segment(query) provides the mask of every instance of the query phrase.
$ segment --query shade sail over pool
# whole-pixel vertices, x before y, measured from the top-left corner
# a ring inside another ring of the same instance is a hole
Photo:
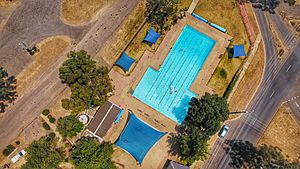
[[[234,58],[242,56],[246,56],[246,54],[244,50],[244,45],[234,45],[233,49],[234,51],[234,57],[233,55]]]
[[[151,26],[150,29],[147,35],[144,40],[145,41],[149,42],[153,44],[155,44],[158,39],[161,35],[153,30]]]
[[[135,62],[135,60],[127,55],[125,52],[123,52],[120,58],[117,60],[116,65],[120,66],[124,71],[128,71],[133,63]]]
[[[158,130],[136,117],[132,112],[130,116],[129,120],[121,135],[115,144],[116,145],[132,155],[138,162],[141,166],[141,164],[145,156],[154,144],[155,145],[158,140],[165,135],[165,133]]]

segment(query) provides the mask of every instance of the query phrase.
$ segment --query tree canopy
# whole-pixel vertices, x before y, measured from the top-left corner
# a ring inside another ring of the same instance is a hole
[[[300,164],[295,162],[289,162],[283,155],[280,149],[279,148],[268,145],[261,145],[257,147],[256,147],[251,143],[247,141],[237,140],[227,140],[226,143],[227,147],[226,148],[226,152],[230,155],[231,159],[230,165],[234,167],[235,168],[275,168],[296,169],[300,167]]]
[[[77,169],[112,169],[117,168],[111,160],[111,156],[113,152],[112,144],[108,143],[102,143],[100,144],[98,140],[94,138],[88,137],[83,137],[77,142],[75,146],[71,151],[71,155],[70,155],[72,163],[74,164]]]
[[[108,75],[109,71],[107,67],[101,67],[97,68],[96,62],[92,60],[86,51],[82,50],[78,52],[71,51],[68,55],[69,59],[64,62],[62,66],[59,70],[60,77],[63,83],[67,84],[71,89],[71,97],[62,100],[62,107],[68,110],[72,110],[73,113],[77,113],[89,108],[92,106],[100,106],[104,104],[108,100],[109,96],[108,94],[113,91],[113,86],[110,79]]]
[[[68,116],[64,116],[66,117],[59,118],[57,125],[57,129],[62,136],[65,137],[71,137],[76,136],[81,130],[82,132],[83,127],[84,127],[83,123],[81,123],[74,115],[70,115]]]
[[[0,113],[1,113],[5,112],[5,108],[8,106],[7,103],[10,103],[14,101],[17,97],[16,88],[16,84],[17,82],[14,76],[9,76],[7,72],[1,67],[0,68]]]
[[[48,137],[50,136],[47,136],[43,137],[38,140],[32,142],[28,148],[26,148],[27,155],[25,156],[27,161],[24,165],[22,165],[21,169],[54,169],[58,168],[59,164],[63,161],[64,157],[64,152],[59,149],[55,149],[56,144],[53,138]]]
[[[146,11],[145,10],[146,21],[154,26],[158,26],[161,32],[169,30],[171,24],[172,24],[176,23],[178,19],[177,14],[178,16],[178,10],[176,6],[177,0],[147,0]]]
[[[227,120],[229,111],[228,109],[228,105],[225,99],[216,95],[212,95],[208,93],[204,93],[206,94],[200,98],[202,99],[192,98],[189,104],[189,108],[187,116],[181,126],[182,130],[177,138],[177,142],[179,146],[180,152],[180,157],[186,164],[191,165],[195,161],[201,159],[205,159],[208,153],[208,145],[207,141],[209,140],[210,136],[214,134],[221,129],[221,123]]]

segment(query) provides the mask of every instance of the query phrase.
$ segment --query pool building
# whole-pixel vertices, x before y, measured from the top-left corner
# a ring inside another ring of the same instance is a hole
[[[186,25],[161,66],[158,71],[150,67],[149,67],[134,91],[133,96],[181,125],[187,114],[189,102],[192,97],[197,97],[197,94],[190,90],[191,86],[215,44],[215,40],[198,31],[189,25]]]

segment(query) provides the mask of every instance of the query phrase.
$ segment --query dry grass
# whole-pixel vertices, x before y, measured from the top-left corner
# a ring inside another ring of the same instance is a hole
[[[130,43],[131,40],[134,36],[137,31],[143,26],[144,20],[144,14],[146,6],[145,2],[147,1],[143,0],[139,2],[139,3],[132,13],[129,16],[122,25],[118,31],[114,33],[112,38],[104,44],[104,46],[101,50],[97,55],[96,57],[100,57],[104,59],[107,63],[112,64],[116,61],[122,52],[126,47],[128,43]]]
[[[17,84],[17,90],[19,95],[22,95],[44,72],[46,70],[56,61],[58,57],[60,57],[65,50],[69,47],[71,43],[71,39],[65,36],[57,36],[55,37],[51,37],[44,40],[40,43],[37,46],[40,51],[32,57],[34,57],[34,58],[33,62],[28,66],[19,74],[18,73],[17,79],[18,83]]]
[[[63,0],[61,10],[61,19],[65,22],[71,24],[77,24],[75,25],[87,23],[92,20],[94,15],[96,15],[99,10],[102,9],[109,4],[115,1],[113,0]]]
[[[18,3],[20,1],[16,0],[0,0],[0,7],[10,7]]]
[[[251,101],[251,96],[253,96],[254,95],[257,88],[258,87],[262,77],[264,69],[264,58],[265,60],[264,53],[263,45],[261,42],[258,47],[257,51],[250,65],[246,71],[244,76],[237,87],[229,103],[229,110],[232,112],[244,110],[249,102]]]
[[[258,142],[258,145],[265,144],[276,146],[282,150],[283,154],[291,160],[298,160],[300,163],[300,145],[299,147],[300,139],[300,127],[291,115],[289,110],[287,107],[281,106],[278,110],[275,116],[267,128],[265,132]]]
[[[233,40],[232,44],[245,44],[245,51],[248,52],[250,43],[249,42],[246,30],[243,23],[239,10],[234,0],[221,1],[217,0],[211,0],[209,1],[199,1],[196,7],[194,12],[205,18],[211,22],[215,23],[227,29],[228,34],[232,36]],[[234,75],[239,68],[242,62],[242,59],[234,59],[228,58],[227,51],[219,64],[219,68],[223,68],[227,73],[227,78],[225,79],[220,77],[216,71],[207,85],[212,88],[215,92],[215,93],[219,95],[223,95],[228,85],[232,79]]]

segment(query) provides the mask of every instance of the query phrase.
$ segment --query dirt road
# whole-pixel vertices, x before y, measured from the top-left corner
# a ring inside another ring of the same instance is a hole
[[[7,145],[29,124],[37,117],[38,117],[41,111],[55,99],[66,89],[65,85],[62,85],[58,76],[58,69],[66,57],[60,57],[37,81],[28,91],[27,93],[20,97],[15,101],[14,105],[10,106],[0,120],[0,151]],[[77,50],[84,49],[93,57],[100,50],[103,45],[119,27],[124,20],[137,4],[139,0],[116,0],[116,2],[103,13],[98,18],[96,22],[80,41],[72,47],[72,50]],[[52,27],[50,22],[48,23],[50,19],[40,20],[36,18],[36,22],[42,22],[45,24],[49,24],[49,29],[39,30],[40,35],[31,35],[36,37],[32,37],[32,39],[41,39],[52,34],[58,34],[57,31],[60,30],[60,34],[64,33],[63,29],[74,29],[74,31],[66,32],[67,35],[75,39],[78,38],[78,33],[73,33],[77,31],[77,32],[83,28],[76,28],[64,25],[60,27]],[[23,35],[19,32],[21,28],[17,22],[23,19],[27,19],[27,21],[31,19],[24,16],[22,12],[16,11],[15,12],[13,17],[21,19],[15,20],[8,20],[10,27],[7,31],[11,31],[11,35],[18,40],[21,40]],[[5,48],[7,49],[12,46],[21,53],[16,44],[11,44],[16,41],[8,40],[12,38],[0,36],[1,41],[0,44],[0,54]],[[19,64],[19,59],[27,63],[21,58],[30,56],[15,56],[15,62],[9,62],[12,53],[8,56],[1,55],[1,65],[3,60],[6,60],[5,64],[11,66]],[[48,10],[59,10],[52,6],[43,6]],[[97,62],[102,65],[108,65],[104,61],[98,59]],[[17,72],[23,69],[11,69],[10,72]],[[44,4],[39,4],[41,1],[35,1],[40,5],[46,5]],[[13,35],[13,32],[21,36]],[[21,31],[23,34],[26,29]],[[28,22],[23,21],[25,25]],[[61,3],[56,1],[55,1],[55,3]]]

